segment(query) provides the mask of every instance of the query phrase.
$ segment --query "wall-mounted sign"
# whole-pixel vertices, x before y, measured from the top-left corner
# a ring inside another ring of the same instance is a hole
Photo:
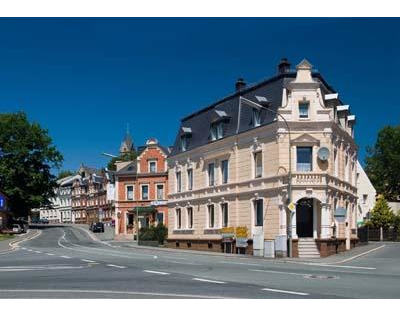
[[[244,248],[248,246],[248,239],[246,238],[237,238],[236,241],[236,247],[239,248]]]
[[[243,238],[241,239],[247,239],[248,237],[248,228],[244,226],[242,227],[236,227],[235,231],[235,235],[237,239]],[[247,244],[247,241],[246,242]]]

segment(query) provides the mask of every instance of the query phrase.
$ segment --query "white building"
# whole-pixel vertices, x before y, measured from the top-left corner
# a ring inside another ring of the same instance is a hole
[[[370,214],[375,205],[376,199],[376,191],[370,180],[361,165],[358,160],[357,165],[357,184],[358,194],[357,192],[358,197],[357,214],[357,223],[360,227],[363,223],[370,218]]]
[[[51,206],[47,208],[43,208],[39,210],[40,219],[47,219],[51,223],[73,223],[74,221],[72,216],[71,201],[71,194],[72,184],[76,176],[69,176],[64,178],[57,181],[58,186],[55,190],[55,196],[51,200]]]

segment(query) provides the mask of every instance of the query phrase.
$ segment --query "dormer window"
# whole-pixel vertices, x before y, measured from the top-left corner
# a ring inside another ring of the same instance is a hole
[[[185,152],[187,149],[187,137],[188,136],[184,135],[182,137],[181,135],[180,142],[180,147],[182,152]]]
[[[309,102],[300,102],[299,105],[299,118],[304,119],[308,119],[309,117]]]
[[[260,126],[261,124],[261,111],[258,109],[253,109],[253,126],[256,127]]]
[[[213,141],[218,140],[223,138],[223,123],[224,122],[221,121],[211,124],[211,138]]]

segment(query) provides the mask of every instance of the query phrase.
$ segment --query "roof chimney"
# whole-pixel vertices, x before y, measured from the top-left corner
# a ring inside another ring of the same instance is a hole
[[[246,86],[246,83],[243,78],[239,78],[236,82],[235,84],[235,88],[237,92],[244,90]]]
[[[281,74],[289,73],[290,71],[290,67],[291,65],[287,58],[282,58],[278,66],[278,73]]]

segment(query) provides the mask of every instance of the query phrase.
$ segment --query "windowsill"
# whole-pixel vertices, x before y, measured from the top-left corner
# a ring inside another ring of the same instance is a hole
[[[312,120],[308,117],[299,117],[299,120],[302,121],[310,121]]]
[[[173,234],[194,234],[194,230],[193,228],[191,229],[178,228],[173,230]]]

